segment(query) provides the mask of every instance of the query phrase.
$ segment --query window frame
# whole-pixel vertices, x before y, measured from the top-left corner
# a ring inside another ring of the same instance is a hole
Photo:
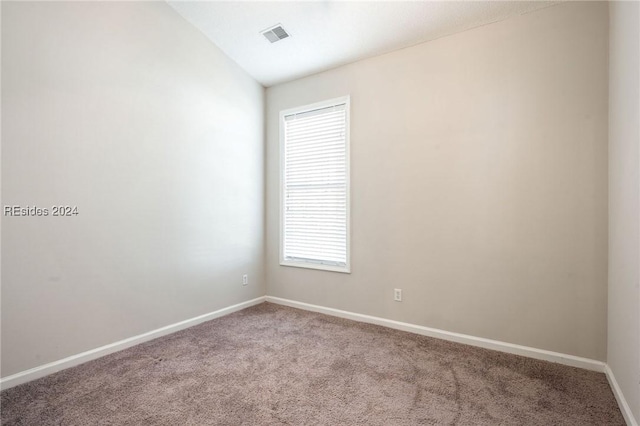
[[[279,262],[280,266],[294,267],[351,274],[351,226],[350,203],[350,188],[351,184],[350,169],[350,95],[340,97],[305,105],[295,107],[280,111],[279,116],[279,225]],[[288,260],[284,258],[284,201],[285,185],[284,170],[285,160],[284,156],[285,148],[284,131],[285,117],[292,114],[301,113],[317,109],[329,107],[340,104],[345,104],[345,135],[346,189],[346,265],[340,266],[325,264],[308,260]]]

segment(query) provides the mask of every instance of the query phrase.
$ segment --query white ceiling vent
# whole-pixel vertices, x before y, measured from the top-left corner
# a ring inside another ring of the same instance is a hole
[[[269,42],[274,43],[283,39],[290,37],[290,36],[284,29],[280,24],[265,30],[261,32]]]

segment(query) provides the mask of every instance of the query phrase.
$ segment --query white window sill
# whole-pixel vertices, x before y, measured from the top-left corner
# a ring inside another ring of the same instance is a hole
[[[350,274],[351,273],[349,265],[345,266],[340,266],[328,265],[317,263],[299,261],[295,261],[281,260],[280,263],[281,266],[296,267],[300,268],[320,270]]]

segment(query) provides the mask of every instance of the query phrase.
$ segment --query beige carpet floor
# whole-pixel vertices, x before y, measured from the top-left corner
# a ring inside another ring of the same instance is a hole
[[[1,392],[1,420],[8,425],[400,425],[625,425],[606,379],[603,374],[501,353],[265,303]]]

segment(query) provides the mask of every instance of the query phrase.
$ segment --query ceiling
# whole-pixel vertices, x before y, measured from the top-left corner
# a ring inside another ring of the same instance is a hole
[[[247,2],[167,1],[175,10],[204,33],[207,37],[258,81],[267,87],[365,58],[403,48],[549,6],[558,3],[546,1],[453,1],[369,2],[315,1],[284,2],[278,1]],[[292,35],[272,45],[260,32],[279,23]]]

